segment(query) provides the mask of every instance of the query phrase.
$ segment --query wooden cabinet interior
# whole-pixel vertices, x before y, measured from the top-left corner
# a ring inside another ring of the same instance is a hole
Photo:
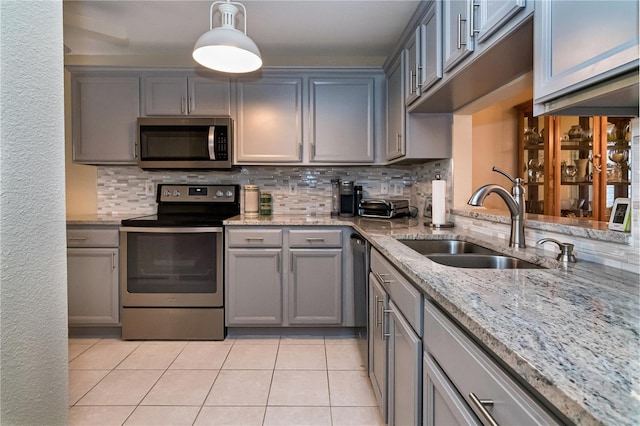
[[[519,166],[524,175],[526,190],[526,213],[532,213],[600,221],[608,221],[615,198],[628,197],[630,191],[629,158],[631,152],[629,127],[630,117],[606,117],[534,116],[531,102],[518,107],[519,115]]]

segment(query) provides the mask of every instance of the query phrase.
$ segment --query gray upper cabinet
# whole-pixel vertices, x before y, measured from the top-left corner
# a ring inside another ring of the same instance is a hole
[[[311,162],[349,163],[374,162],[374,129],[375,120],[374,87],[375,83],[374,78],[346,77],[338,78],[311,78],[309,82],[310,98],[310,128]]]
[[[139,113],[139,79],[137,75],[112,73],[106,74],[90,74],[76,73],[71,76],[72,126],[72,154],[74,162],[86,164],[135,164],[136,123]]]
[[[590,115],[594,111],[599,115],[638,115],[638,101],[639,25],[638,21],[639,1],[585,1],[541,1],[536,3],[534,26],[534,38],[536,47],[534,55],[534,115],[565,112],[562,115]],[[595,107],[596,111],[588,110]]]
[[[230,84],[228,79],[219,77],[211,77],[189,76],[181,74],[179,75],[150,75],[144,77],[143,95],[144,115],[149,116],[168,115],[172,116],[183,115],[221,115],[226,116],[230,115],[231,104],[230,99]]]
[[[303,137],[302,120],[302,79],[291,77],[265,77],[257,80],[238,80],[237,85],[237,136],[235,150],[235,163],[241,164],[301,162]]]
[[[421,30],[420,26],[416,28],[414,37],[410,38],[406,45],[403,53],[405,60],[405,101],[407,105],[416,100],[420,95],[420,87],[419,83],[421,67],[421,43]]]
[[[478,45],[488,42],[493,34],[503,27],[509,20],[523,9],[527,0],[480,0],[475,8],[474,13],[473,32],[477,41]]]
[[[442,49],[443,43],[442,39],[443,35],[442,22],[443,18],[442,13],[442,2],[435,0],[429,7],[419,27],[420,44],[420,65],[419,82],[421,91],[426,91],[443,77],[443,58]]]
[[[473,11],[472,0],[451,0],[442,2],[443,14],[443,63],[445,72],[450,71],[475,50],[473,36],[471,29],[471,20]]]
[[[402,156],[405,152],[404,134],[405,110],[405,104],[403,94],[403,62],[400,56],[395,62],[390,72],[387,83],[387,134],[385,156],[387,160],[392,160]]]

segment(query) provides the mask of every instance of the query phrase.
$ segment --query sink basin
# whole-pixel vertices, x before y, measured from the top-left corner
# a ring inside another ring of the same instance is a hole
[[[412,249],[423,255],[438,254],[451,254],[472,253],[495,254],[497,252],[469,242],[454,240],[397,240]]]
[[[462,268],[497,269],[537,269],[542,268],[535,264],[511,257],[502,255],[490,254],[434,254],[426,256],[430,259],[435,262],[443,265]]]

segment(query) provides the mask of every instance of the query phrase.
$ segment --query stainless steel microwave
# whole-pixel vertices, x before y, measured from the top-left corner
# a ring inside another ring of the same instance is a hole
[[[137,155],[139,168],[147,169],[231,169],[232,165],[233,130],[233,120],[229,117],[145,117],[138,118],[137,125],[138,134]]]

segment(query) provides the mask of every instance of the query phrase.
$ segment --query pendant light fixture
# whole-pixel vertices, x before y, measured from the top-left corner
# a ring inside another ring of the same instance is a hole
[[[215,1],[210,8],[210,30],[204,34],[196,41],[192,55],[195,61],[208,68],[226,73],[247,73],[258,69],[263,65],[259,49],[256,45],[246,34],[247,29],[246,20],[246,9],[241,3],[227,1]],[[242,7],[244,19],[244,32],[235,28],[235,17],[239,10],[237,6]],[[213,21],[214,9],[217,4],[223,22],[220,27],[213,28]]]

